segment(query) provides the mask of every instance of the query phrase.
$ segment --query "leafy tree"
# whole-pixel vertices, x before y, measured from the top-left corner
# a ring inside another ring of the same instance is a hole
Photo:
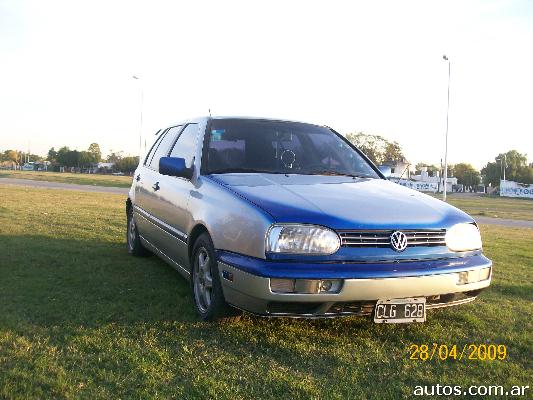
[[[346,138],[365,154],[371,161],[378,165],[388,162],[404,161],[405,159],[400,145],[396,142],[391,142],[379,135],[370,135],[359,132],[346,134]]]
[[[427,163],[420,163],[416,164],[415,169],[416,173],[419,174],[423,171],[421,169],[425,167],[427,171],[429,176],[436,176],[440,169],[440,167],[433,165],[425,164]]]
[[[481,179],[480,173],[470,164],[466,163],[459,163],[454,165],[453,171],[453,175],[457,178],[459,184],[463,184],[467,187],[473,187],[479,184]]]
[[[86,167],[84,168],[91,167],[94,163],[95,165],[95,159],[96,159],[94,154],[88,151],[82,151],[78,153],[79,166],[82,167]]]
[[[66,146],[62,146],[56,153],[56,159],[57,163],[63,166],[67,166],[67,155],[70,151],[70,149]]]
[[[101,153],[100,146],[96,143],[91,143],[88,148],[88,152],[91,153],[93,160],[94,160],[93,163],[97,163],[101,161],[102,158]]]
[[[119,160],[123,157],[121,151],[117,152],[115,152],[111,151],[106,160],[108,162],[116,163]]]
[[[39,155],[33,154],[31,154],[27,155],[26,153],[27,159],[30,162],[39,162],[43,161],[43,157]]]
[[[138,156],[134,157],[127,156],[120,159],[116,161],[113,167],[113,170],[123,172],[129,174],[135,171],[139,163],[139,158]]]
[[[481,171],[485,178],[485,183],[489,183],[493,186],[498,186],[501,178],[503,180],[503,170],[505,170],[506,179],[523,183],[533,183],[533,168],[527,164],[527,154],[522,154],[515,150],[511,150],[505,153],[501,153],[496,157],[494,162],[488,162]]]
[[[5,154],[6,161],[10,161],[14,162],[17,165],[19,165],[20,155],[16,150],[7,150],[3,153]]]
[[[47,155],[47,160],[53,163],[57,162],[57,150],[56,152],[53,146],[48,152]]]
[[[57,162],[61,165],[67,167],[80,167],[80,153],[76,150],[70,150],[68,147],[64,146],[57,151]]]

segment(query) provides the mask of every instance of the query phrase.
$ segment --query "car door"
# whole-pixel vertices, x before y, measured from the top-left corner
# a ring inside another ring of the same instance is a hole
[[[191,193],[194,189],[193,183],[188,178],[161,175],[159,192],[160,200],[154,210],[154,214],[166,225],[167,239],[164,245],[164,252],[177,263],[188,269],[188,264],[187,229],[191,216],[188,206]],[[187,168],[193,168],[195,159],[196,149],[198,145],[199,129],[199,125],[195,123],[185,126],[170,151],[169,156],[172,157],[183,158]]]
[[[154,144],[150,152],[146,158],[142,167],[138,169],[135,178],[136,182],[135,191],[135,215],[139,233],[143,238],[162,251],[166,243],[166,237],[162,234],[164,227],[160,222],[157,216],[160,208],[161,197],[160,194],[161,176],[159,173],[159,159],[167,155],[172,147],[183,126],[176,126],[168,129],[161,134]]]

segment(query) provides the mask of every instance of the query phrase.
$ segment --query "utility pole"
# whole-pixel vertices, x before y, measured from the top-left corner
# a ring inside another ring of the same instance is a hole
[[[139,158],[143,157],[142,156],[142,135],[143,115],[143,89],[142,82],[138,76],[133,75],[132,78],[140,81],[140,115],[139,136]]]
[[[444,184],[443,197],[443,201],[446,201],[447,189],[447,184],[448,166],[447,162],[448,144],[448,138],[449,116],[450,90],[451,65],[449,58],[445,55],[443,55],[443,59],[448,62],[448,79],[447,102],[446,126],[445,143],[445,147],[444,170]]]

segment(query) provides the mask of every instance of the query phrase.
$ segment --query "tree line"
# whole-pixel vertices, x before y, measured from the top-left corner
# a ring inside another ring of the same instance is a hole
[[[533,184],[533,163],[527,163],[527,154],[523,154],[515,150],[510,150],[505,153],[501,153],[494,158],[494,162],[489,162],[479,171],[469,163],[460,163],[454,164],[448,166],[448,176],[457,178],[458,183],[468,187],[474,187],[478,185],[483,181],[484,185],[498,186],[505,173],[505,179],[522,183]],[[346,138],[362,151],[374,164],[379,165],[406,161],[400,145],[396,142],[391,142],[379,135],[371,135],[360,132],[346,134]],[[438,172],[442,177],[442,167],[421,162],[415,165],[415,169],[417,173],[421,173],[423,166],[427,169],[429,176],[435,176]]]
[[[98,163],[105,162],[113,163],[111,170],[115,172],[131,173],[137,168],[139,161],[139,156],[124,156],[122,152],[112,152],[104,159],[98,143],[91,143],[86,151],[72,150],[67,146],[63,146],[57,150],[53,147],[49,150],[46,157],[42,157],[38,155],[26,153],[14,150],[6,150],[0,153],[0,162],[11,162],[18,166],[22,165],[26,162],[42,162],[46,161],[50,162],[52,169],[57,169],[60,167],[71,168],[75,168],[79,170],[94,170],[98,168]]]

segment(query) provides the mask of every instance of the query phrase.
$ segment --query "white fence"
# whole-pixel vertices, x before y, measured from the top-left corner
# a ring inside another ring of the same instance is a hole
[[[427,192],[431,192],[436,193],[439,189],[439,184],[435,182],[420,182],[414,181],[401,180],[395,182],[401,185],[418,191]]]
[[[516,197],[533,199],[533,185],[529,184],[524,184],[512,181],[508,181],[500,180],[500,196],[509,197]]]

